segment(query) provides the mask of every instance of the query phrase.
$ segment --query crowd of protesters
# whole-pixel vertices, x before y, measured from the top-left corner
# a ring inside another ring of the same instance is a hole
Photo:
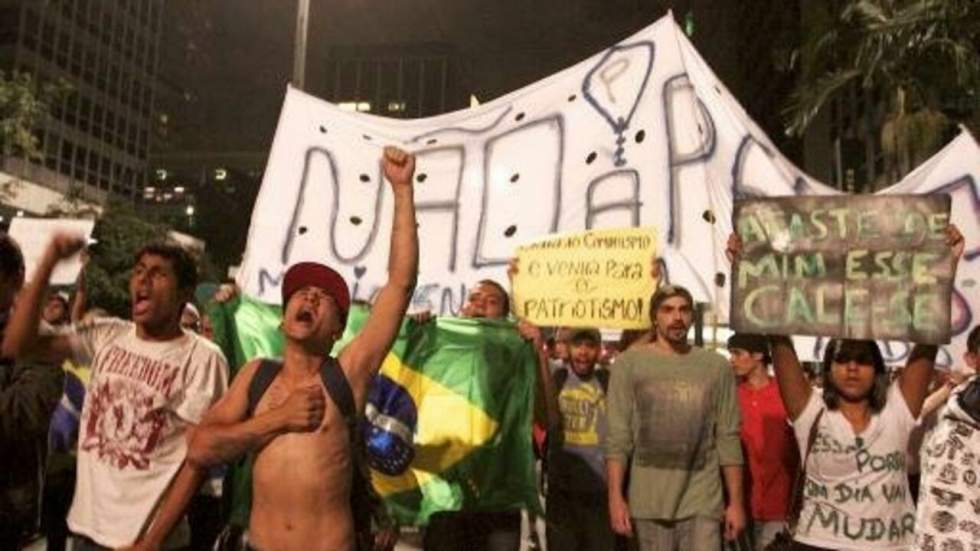
[[[364,329],[335,359],[328,354],[344,329],[351,300],[344,278],[324,265],[306,262],[288,268],[282,283],[284,353],[281,359],[255,359],[229,380],[229,367],[220,349],[209,341],[208,321],[193,303],[197,274],[194,258],[176,244],[149,244],[136,254],[129,283],[131,319],[110,318],[87,302],[81,282],[73,298],[48,288],[53,268],[85,246],[80,236],[55,235],[25,285],[23,255],[11,237],[0,234],[0,325],[3,363],[0,368],[0,549],[20,549],[42,534],[49,549],[99,550],[104,549],[392,549],[397,530],[352,506],[351,493],[358,493],[357,422],[373,377],[392,345],[409,304],[419,263],[412,185],[414,156],[387,147],[381,160],[394,197],[388,281],[376,296]],[[606,348],[599,328],[541,328],[517,319],[516,330],[537,350],[535,422],[545,501],[544,538],[531,526],[533,545],[555,550],[910,549],[948,551],[980,548],[980,326],[969,333],[962,369],[949,373],[935,370],[936,346],[912,343],[905,365],[892,378],[876,342],[832,338],[826,345],[817,375],[804,369],[789,337],[735,334],[728,340],[727,356],[689,344],[695,300],[683,286],[661,285],[650,299],[650,331],[624,333],[618,347]],[[436,512],[424,529],[424,549],[516,551],[522,547],[521,510]],[[228,536],[221,494],[224,465],[248,454],[253,468],[252,507],[246,537]],[[471,318],[512,318],[507,288],[486,279],[473,285],[459,314]],[[951,225],[946,238],[957,260],[963,251],[963,237]],[[735,236],[728,245],[732,258],[741,251]]]

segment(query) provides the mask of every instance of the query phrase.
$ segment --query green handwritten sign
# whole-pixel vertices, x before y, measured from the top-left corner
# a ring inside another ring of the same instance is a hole
[[[948,195],[917,196],[893,195],[889,196],[852,196],[753,198],[734,202],[734,228],[743,241],[743,249],[733,268],[731,321],[735,331],[765,334],[788,334],[900,340],[937,344],[950,342],[950,303],[954,265],[943,233],[949,221],[950,199]]]

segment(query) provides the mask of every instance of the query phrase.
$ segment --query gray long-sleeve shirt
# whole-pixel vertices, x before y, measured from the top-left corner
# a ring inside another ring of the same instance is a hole
[[[676,520],[698,516],[719,517],[723,508],[721,466],[742,465],[743,461],[739,436],[740,418],[735,379],[725,359],[718,354],[695,347],[685,355],[666,355],[645,346],[623,353],[612,368],[607,402],[608,420],[607,458],[626,464],[628,458],[632,458],[628,503],[633,517],[644,519]]]

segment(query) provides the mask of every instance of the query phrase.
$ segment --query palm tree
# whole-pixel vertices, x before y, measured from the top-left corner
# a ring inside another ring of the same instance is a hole
[[[896,181],[941,147],[944,138],[955,124],[975,125],[980,116],[980,0],[857,0],[845,2],[839,13],[815,22],[801,52],[802,68],[801,78],[785,111],[788,133],[801,136],[814,119],[832,100],[857,89],[875,108],[862,123],[864,133],[878,134],[885,163],[885,182]]]

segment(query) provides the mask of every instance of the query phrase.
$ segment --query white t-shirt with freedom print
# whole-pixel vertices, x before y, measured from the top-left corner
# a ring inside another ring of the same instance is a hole
[[[112,318],[95,320],[79,326],[68,335],[76,361],[92,363],[92,375],[80,419],[76,490],[67,521],[71,531],[85,536],[104,546],[117,547],[132,544],[143,530],[162,495],[187,455],[186,430],[190,425],[198,423],[206,411],[228,388],[228,366],[219,348],[202,337],[189,332],[174,340],[159,342],[140,339],[132,322]]]
[[[800,452],[803,457],[811,427],[820,411],[825,409],[806,467],[807,478],[804,488],[804,501],[795,537],[797,541],[814,546],[843,550],[907,550],[912,542],[915,524],[915,511],[908,488],[906,465],[906,452],[910,433],[916,422],[897,384],[892,384],[888,390],[886,404],[882,411],[872,416],[869,425],[858,435],[842,413],[827,409],[821,393],[813,392],[805,409],[793,424]]]

